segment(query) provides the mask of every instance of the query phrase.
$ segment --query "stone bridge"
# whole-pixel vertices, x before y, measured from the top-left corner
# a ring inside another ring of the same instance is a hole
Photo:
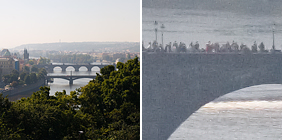
[[[199,109],[200,107],[221,96],[236,90],[251,86],[263,84],[280,84],[282,80],[282,54],[202,54],[172,53],[143,53],[142,56],[142,125],[143,140],[161,140],[168,139],[171,134],[193,113]]]
[[[61,68],[63,72],[65,72],[67,67],[72,67],[76,70],[74,71],[79,71],[79,68],[84,67],[86,67],[88,71],[92,71],[90,70],[94,67],[99,67],[100,69],[106,66],[111,65],[113,64],[104,63],[96,64],[86,63],[76,64],[68,63],[52,64],[52,63],[48,65],[37,65],[38,68],[44,68],[42,67],[47,68],[45,69],[49,72],[47,73],[52,73],[55,67],[59,67]]]

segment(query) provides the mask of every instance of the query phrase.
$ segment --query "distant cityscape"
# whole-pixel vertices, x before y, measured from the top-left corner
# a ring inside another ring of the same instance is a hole
[[[140,58],[140,51],[139,43],[125,43],[124,46],[119,43],[117,44],[111,43],[108,47],[103,45],[95,48],[89,49],[89,44],[87,47],[85,46],[78,47],[74,50],[69,48],[74,44],[69,43],[70,46],[66,45],[68,43],[63,43],[61,49],[65,48],[65,50],[51,50],[52,47],[45,47],[51,44],[49,43],[45,44],[31,45],[32,50],[29,50],[20,46],[10,50],[6,49],[2,49],[0,53],[0,74],[2,79],[0,83],[0,90],[10,90],[12,86],[11,87],[9,83],[2,81],[4,76],[13,73],[13,70],[18,70],[19,74],[24,73],[29,73],[33,72],[32,70],[37,65],[41,64],[56,63],[82,63],[105,62],[115,63],[120,62],[126,62],[127,60],[135,58],[136,56]],[[75,43],[78,44],[85,44],[83,43]],[[80,47],[81,51],[77,50]],[[24,80],[23,78],[19,80]]]

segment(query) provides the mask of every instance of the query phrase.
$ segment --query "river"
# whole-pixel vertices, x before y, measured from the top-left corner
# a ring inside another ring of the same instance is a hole
[[[71,91],[77,90],[76,89],[81,87],[87,85],[90,80],[93,80],[90,78],[84,78],[78,79],[73,81],[73,85],[69,85],[69,81],[64,79],[56,78],[55,78],[53,83],[48,83],[48,86],[50,86],[50,95],[54,95],[56,93],[54,92],[66,90],[66,93],[69,94],[70,94],[70,90]],[[81,67],[79,70],[79,72],[75,72],[75,69],[72,67],[68,67],[66,70],[66,72],[62,72],[61,68],[57,67],[55,67],[53,73],[48,73],[48,75],[70,75],[71,71],[72,73],[72,75],[95,75],[100,72],[100,69],[97,67],[93,67],[91,70],[91,72],[88,72],[86,67]]]

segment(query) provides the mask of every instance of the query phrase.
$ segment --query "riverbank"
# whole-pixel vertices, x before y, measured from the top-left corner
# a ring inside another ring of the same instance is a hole
[[[15,101],[24,97],[28,97],[32,95],[32,93],[38,91],[40,87],[46,85],[45,82],[45,80],[39,80],[37,83],[31,84],[27,86],[14,89],[15,90],[3,91],[2,93],[4,98],[7,94],[9,96],[7,96],[10,101]]]

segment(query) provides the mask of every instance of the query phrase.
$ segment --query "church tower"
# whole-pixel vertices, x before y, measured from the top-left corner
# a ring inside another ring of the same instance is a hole
[[[29,59],[29,52],[28,54],[27,49],[24,49],[24,59],[25,63],[28,63]]]

